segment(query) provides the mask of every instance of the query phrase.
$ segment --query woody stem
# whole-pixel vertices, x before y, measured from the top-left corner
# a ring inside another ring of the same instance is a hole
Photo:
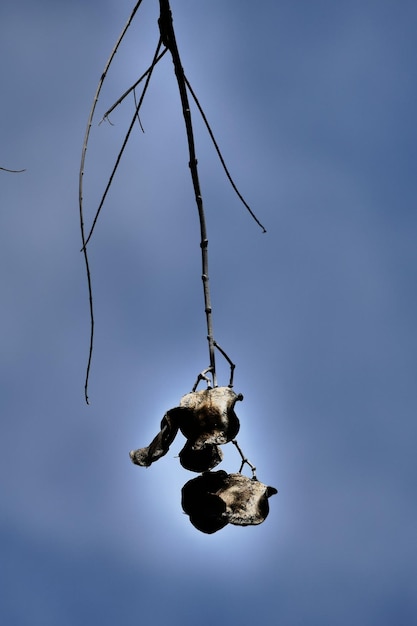
[[[202,275],[209,354],[210,371],[212,378],[213,387],[217,386],[216,374],[211,301],[210,295],[208,265],[208,243],[203,202],[200,188],[191,115],[184,72],[181,62],[175,36],[169,0],[160,0],[160,16],[158,20],[162,42],[170,51],[178,84],[186,130],[189,153],[189,164],[199,218],[200,228],[200,243],[202,258]]]

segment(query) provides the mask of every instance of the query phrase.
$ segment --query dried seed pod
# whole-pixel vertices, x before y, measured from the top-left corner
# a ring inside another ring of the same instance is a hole
[[[240,394],[236,394],[230,387],[217,387],[204,390],[191,392],[181,398],[180,406],[168,411],[161,422],[161,430],[148,447],[138,449],[130,452],[130,457],[133,463],[147,467],[167,453],[179,429],[187,439],[187,443],[180,453],[180,463],[187,469],[197,472],[209,471],[222,461],[222,454],[217,445],[227,443],[237,436],[240,425],[234,410],[235,403],[244,397]]]
[[[226,515],[226,503],[216,494],[223,486],[227,473],[222,470],[215,472],[206,472],[200,476],[187,482],[182,489],[182,507],[185,513],[189,515],[191,523],[199,530],[207,534],[211,534],[219,530],[228,524],[228,519]]]
[[[219,446],[212,444],[208,444],[196,450],[192,446],[188,441],[179,454],[180,462],[183,467],[188,470],[200,473],[214,468],[223,460],[223,454]]]
[[[148,447],[132,450],[129,454],[133,463],[141,466],[148,467],[168,452],[170,446],[174,440],[179,428],[180,415],[183,410],[179,408],[175,408],[167,412],[163,418],[160,426],[161,430],[156,436]]]
[[[275,488],[267,486],[255,479],[251,479],[241,474],[229,474],[222,470],[215,472],[206,472],[201,476],[187,482],[182,489],[182,509],[189,515],[191,523],[200,531],[211,534],[222,528],[228,523],[244,526],[260,524],[265,520],[269,512],[268,498],[278,492]]]
[[[234,407],[237,401],[243,399],[242,394],[236,394],[230,387],[216,387],[188,393],[180,399],[180,407],[188,409],[190,414],[184,414],[185,419],[181,420],[180,429],[189,442],[192,442],[193,449],[198,449],[208,444],[224,444],[236,437],[240,427],[239,421],[234,411]]]
[[[219,495],[226,504],[226,513],[230,524],[246,526],[247,525],[256,525],[261,523],[265,520],[269,513],[269,507],[268,498],[278,492],[274,487],[267,486],[256,479],[251,479],[238,473],[234,473],[227,476],[224,487]]]

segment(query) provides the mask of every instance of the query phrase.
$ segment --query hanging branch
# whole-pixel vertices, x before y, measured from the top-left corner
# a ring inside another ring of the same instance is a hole
[[[221,152],[205,114],[194,91],[193,90],[186,76],[183,76],[188,89],[191,94],[198,109],[205,124],[218,156],[227,177],[233,189],[254,220],[260,227],[264,233],[268,232],[256,216],[239,191],[231,176],[224,160]]]
[[[91,228],[87,237],[85,237],[85,232],[82,220],[82,209],[80,213],[83,246],[82,249],[84,256],[88,284],[88,288],[90,311],[90,342],[88,360],[85,381],[85,395],[86,403],[89,404],[88,393],[88,387],[89,375],[91,364],[93,348],[94,332],[94,314],[92,292],[92,286],[87,249],[87,245],[91,238],[100,213],[109,190],[131,133],[135,123],[136,119],[139,119],[139,113],[149,82],[153,69],[156,64],[159,50],[161,43],[159,42],[153,61],[149,69],[145,73],[142,78],[146,76],[147,79],[128,130],[126,134],[121,148],[117,157],[107,184],[94,218]]]
[[[184,79],[188,89],[196,105],[206,127],[222,166],[229,181],[233,189],[240,200],[255,221],[260,227],[264,233],[267,233],[266,229],[257,217],[238,189],[229,171],[210,125],[202,107],[190,83],[184,73]],[[124,93],[104,114],[100,124],[105,120],[109,121],[109,116],[125,98],[129,95],[148,74],[152,70],[152,65],[132,86],[127,89]],[[168,48],[164,48],[163,52],[156,57],[155,65],[161,60],[168,50]]]
[[[135,6],[115,45],[105,67],[97,87],[88,119],[82,152],[79,176],[79,211],[83,253],[87,276],[90,316],[90,342],[85,380],[85,398],[88,405],[88,384],[92,358],[94,337],[94,316],[91,275],[87,250],[87,246],[92,236],[98,219],[136,120],[143,131],[139,113],[154,68],[168,50],[170,51],[178,84],[186,130],[189,152],[189,164],[198,212],[200,225],[200,245],[202,253],[202,274],[209,354],[209,366],[198,380],[204,379],[210,385],[210,379],[204,374],[211,373],[213,387],[217,386],[214,348],[217,348],[229,364],[231,369],[229,387],[233,387],[233,376],[235,365],[214,339],[208,268],[208,243],[204,211],[198,173],[192,122],[187,89],[191,95],[204,122],[226,175],[235,192],[252,217],[265,233],[266,229],[258,219],[239,191],[231,176],[207,119],[194,91],[184,73],[176,41],[169,0],[160,0],[160,16],[158,21],[160,32],[160,39],[151,64],[138,80],[106,111],[100,123],[109,119],[110,114],[132,91],[135,99],[135,112],[117,157],[89,231],[86,236],[83,213],[83,179],[87,149],[92,122],[101,90],[111,64],[118,49],[142,1],[139,0]],[[146,77],[146,81],[140,98],[137,103],[135,89]],[[166,47],[160,53],[161,45]]]
[[[201,239],[200,244],[202,252],[202,274],[206,319],[210,369],[213,387],[217,386],[215,362],[212,311],[209,285],[208,262],[208,243],[203,202],[200,188],[191,115],[184,72],[182,66],[175,36],[169,0],[160,0],[160,17],[158,21],[162,40],[164,44],[169,50],[171,54],[180,94],[181,101],[187,136],[189,155],[189,164],[199,218]]]
[[[85,248],[90,240],[97,222],[99,216],[119,165],[122,156],[137,118],[146,93],[153,70],[157,62],[158,55],[161,45],[161,41],[159,41],[151,66],[143,76],[144,78],[146,75],[146,81],[139,101],[136,107],[132,120],[125,137],[109,178],[104,192],[101,199],[88,235],[85,240],[84,247]]]
[[[82,248],[87,278],[87,284],[89,299],[90,323],[90,341],[85,380],[84,391],[86,403],[89,404],[88,393],[88,384],[93,350],[94,334],[94,314],[92,290],[91,276],[88,255],[86,245],[83,210],[83,180],[88,142],[93,118],[100,93],[109,68],[120,45],[134,17],[143,0],[138,0],[111,53],[98,84],[88,119],[82,151],[79,175],[79,214],[82,243]]]
[[[85,162],[89,138],[93,119],[101,90],[111,64],[124,37],[142,1],[143,0],[139,0],[134,8],[117,41],[106,64],[99,82],[93,99],[93,103],[89,114],[82,151],[79,175],[79,204],[80,224],[83,246],[82,248],[86,259],[86,265],[88,269],[88,260],[86,252],[86,243],[87,243],[85,235],[83,211],[83,179],[85,167]]]

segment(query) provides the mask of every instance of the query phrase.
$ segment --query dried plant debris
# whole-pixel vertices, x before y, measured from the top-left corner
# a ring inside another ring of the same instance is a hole
[[[149,446],[131,452],[130,456],[134,464],[147,467],[167,453],[179,429],[187,441],[179,456],[182,466],[190,471],[201,472],[210,470],[219,464],[223,457],[219,445],[225,444],[235,438],[239,430],[239,420],[234,410],[236,402],[243,399],[242,394],[236,394],[230,387],[217,387],[191,392],[182,397],[179,406],[166,412],[161,422],[161,429]]]
[[[239,420],[234,410],[236,402],[243,399],[242,394],[237,394],[229,387],[210,387],[204,390],[191,392],[182,397],[179,406],[168,411],[162,419],[160,431],[148,447],[138,449],[130,452],[130,458],[134,464],[147,467],[167,453],[179,430],[188,439],[179,455],[181,465],[186,469],[203,474],[186,483],[182,490],[182,505],[184,512],[189,515],[191,523],[200,531],[211,534],[230,524],[244,526],[260,524],[265,520],[269,512],[268,498],[277,493],[277,490],[258,481],[255,474],[255,468],[244,456],[235,439],[240,427]],[[229,474],[222,470],[214,472],[210,471],[222,461],[223,456],[220,446],[232,441],[242,458],[240,473]],[[253,474],[252,479],[240,474],[245,463],[249,465]]]
[[[265,485],[254,478],[251,479],[239,473],[229,474],[222,470],[214,472],[205,472],[200,476],[187,482],[182,490],[182,509],[189,515],[191,523],[199,530],[207,534],[211,534],[221,529],[229,523],[242,526],[257,525],[265,520],[269,512],[268,498],[277,493],[277,489]]]

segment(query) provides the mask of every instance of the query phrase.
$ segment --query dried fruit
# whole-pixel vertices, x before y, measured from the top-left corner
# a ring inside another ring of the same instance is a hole
[[[191,523],[200,531],[211,534],[224,527],[229,523],[243,526],[260,524],[265,520],[269,512],[268,498],[277,493],[277,489],[265,485],[254,478],[250,479],[240,473],[229,474],[221,470],[216,472],[205,472],[200,476],[187,482],[182,490],[182,505],[184,512],[189,515]]]
[[[188,439],[179,455],[180,461],[184,468],[202,474],[186,483],[182,489],[182,508],[189,516],[191,523],[199,530],[205,533],[212,534],[229,524],[244,526],[261,524],[269,514],[268,498],[277,493],[277,490],[258,481],[255,473],[256,469],[246,458],[235,439],[240,427],[239,421],[234,411],[235,402],[244,398],[241,394],[237,395],[230,387],[216,387],[198,391],[193,391],[182,397],[179,406],[167,411],[161,422],[161,429],[148,447],[138,449],[130,452],[131,461],[138,465],[147,467],[167,453],[179,430]],[[220,463],[223,457],[220,445],[230,442],[231,440],[241,456],[242,461],[239,473],[229,474],[222,470],[214,472],[210,471]],[[253,476],[251,479],[240,473],[246,463],[251,468]]]
[[[217,446],[229,442],[237,435],[240,425],[234,410],[235,403],[244,397],[240,394],[236,394],[230,387],[217,387],[203,390],[190,392],[181,398],[180,406],[168,411],[161,422],[161,430],[148,447],[129,452],[132,462],[138,465],[147,467],[167,453],[179,430],[187,438],[187,442],[180,453],[180,462],[186,469],[197,472],[208,471],[220,463],[222,459],[222,452]]]

